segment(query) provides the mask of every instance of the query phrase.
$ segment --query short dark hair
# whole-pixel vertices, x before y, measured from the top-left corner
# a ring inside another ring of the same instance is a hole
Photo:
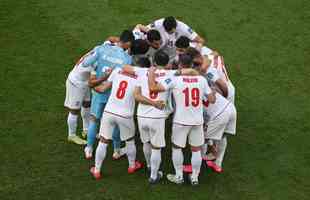
[[[190,40],[189,38],[185,36],[183,36],[179,37],[176,41],[175,46],[178,48],[188,48],[190,44]]]
[[[173,29],[177,27],[177,23],[176,19],[172,16],[168,16],[170,17],[166,17],[163,22],[163,25],[166,31],[169,32]]]
[[[149,58],[145,57],[142,57],[138,59],[137,64],[139,66],[143,68],[149,68],[151,66],[151,62],[150,62]]]
[[[154,61],[156,65],[165,66],[169,63],[169,58],[168,54],[161,50],[160,50],[156,52],[154,56]]]
[[[131,50],[131,55],[138,55],[145,54],[149,49],[149,45],[146,41],[146,40],[139,39],[132,41]]]
[[[193,63],[193,59],[192,56],[187,53],[179,55],[179,64],[184,66],[191,67]]]
[[[196,49],[192,47],[188,47],[186,51],[186,54],[190,55],[193,59],[198,56],[202,54]]]
[[[133,31],[125,30],[121,33],[120,37],[120,41],[124,43],[131,42],[135,41],[134,40],[134,36],[132,32]]]
[[[161,36],[158,30],[152,29],[153,30],[149,30],[147,33],[147,40],[150,42],[157,41],[161,39]]]

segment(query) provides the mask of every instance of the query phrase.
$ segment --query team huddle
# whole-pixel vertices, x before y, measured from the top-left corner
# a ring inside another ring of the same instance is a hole
[[[167,118],[172,116],[172,133],[171,137],[172,149],[172,161],[175,172],[166,176],[169,181],[181,185],[184,181],[184,174],[188,174],[191,184],[197,186],[202,162],[206,162],[207,166],[217,173],[221,173],[223,160],[227,145],[227,135],[236,135],[236,109],[234,105],[235,88],[229,78],[222,56],[217,52],[205,46],[205,40],[187,25],[173,17],[167,17],[155,21],[148,25],[138,24],[132,31],[124,30],[119,37],[111,36],[102,44],[94,48],[80,59],[69,74],[66,83],[66,97],[64,105],[69,111],[67,120],[68,128],[68,141],[81,145],[86,145],[84,152],[86,159],[96,158],[94,165],[90,170],[93,177],[100,180],[102,165],[106,157],[108,145],[112,141],[114,152],[112,158],[116,160],[125,155],[127,156],[129,165],[127,173],[131,174],[144,167],[144,164],[136,159],[135,128],[135,114],[140,137],[143,147],[146,168],[150,174],[148,180],[150,184],[157,184],[163,177],[163,173],[160,169],[162,157],[160,150],[166,146],[165,131],[166,127],[165,123]],[[184,165],[183,150],[189,144],[191,151],[191,165]],[[82,137],[87,137],[87,141],[76,135],[79,114],[83,122]],[[96,138],[100,139],[95,149]],[[125,147],[121,148],[122,141],[125,143]]]

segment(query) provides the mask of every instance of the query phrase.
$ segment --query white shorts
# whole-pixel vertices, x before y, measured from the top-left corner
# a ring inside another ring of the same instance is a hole
[[[235,99],[235,88],[231,81],[229,81],[228,84],[228,95],[227,97],[228,101],[232,102],[234,105]]]
[[[89,87],[83,88],[78,87],[74,85],[67,79],[66,82],[66,96],[64,104],[64,106],[70,109],[80,109],[82,105],[82,103],[86,101],[90,102],[90,89]]]
[[[101,136],[108,140],[112,140],[113,131],[116,126],[118,126],[120,131],[120,137],[122,141],[125,141],[135,136],[135,126],[133,117],[129,118],[127,118],[117,115],[108,112],[104,112],[102,119],[101,117],[101,122],[99,134]]]
[[[173,123],[172,132],[172,137],[171,135],[172,142],[173,144],[183,148],[187,147],[186,146],[187,139],[188,137],[188,142],[191,146],[196,147],[202,146],[204,143],[203,125],[190,126],[182,125],[175,123]]]
[[[217,140],[221,140],[223,136],[224,133],[228,133],[234,135],[235,135],[236,131],[236,120],[237,118],[235,106],[233,104],[229,104],[225,110],[219,115],[214,119],[211,119],[208,123],[207,131],[205,131],[205,138],[208,139]]]
[[[153,146],[160,148],[165,147],[166,143],[165,142],[165,118],[161,118],[157,119],[151,118],[138,117],[138,124],[140,135],[140,136],[142,143],[150,142]]]

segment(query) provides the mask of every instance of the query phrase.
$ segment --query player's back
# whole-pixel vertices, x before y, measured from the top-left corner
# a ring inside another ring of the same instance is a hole
[[[105,108],[105,112],[109,112],[123,117],[132,117],[134,113],[135,103],[134,95],[133,95],[137,82],[137,76],[125,73],[119,68],[118,68],[113,71],[108,80],[110,82],[112,82],[112,88],[110,97]]]
[[[148,73],[147,72],[139,77],[138,87],[139,85],[141,88],[141,94],[146,97],[154,101],[158,101],[159,100],[167,102],[170,97],[171,92],[169,90],[162,92],[151,92],[149,88],[148,81]],[[167,105],[164,110],[160,110],[158,109],[153,106],[140,103],[138,107],[137,114],[137,116],[143,117],[158,118],[166,118],[171,112],[171,108]],[[172,76],[173,76],[174,72],[170,70],[161,69],[157,69],[155,72],[156,79],[155,80],[156,82],[160,82]]]
[[[204,95],[210,93],[210,89],[207,84],[207,81],[201,76],[179,76],[174,79],[174,86],[172,91],[175,103],[175,107],[174,122],[185,125],[199,125],[203,124],[203,109],[202,102]]]

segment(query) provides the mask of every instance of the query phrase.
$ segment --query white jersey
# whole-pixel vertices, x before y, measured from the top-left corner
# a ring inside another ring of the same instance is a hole
[[[142,75],[138,77],[138,84],[137,86],[141,87],[141,92],[143,96],[148,98],[154,101],[158,101],[159,100],[165,101],[167,106],[162,110],[160,110],[150,105],[146,105],[141,103],[138,105],[137,114],[138,117],[157,118],[167,118],[168,116],[172,111],[172,106],[170,105],[171,91],[167,90],[163,92],[150,92],[148,82],[148,74],[146,70],[145,73]],[[175,75],[175,71],[173,70],[158,69],[155,71],[156,77],[156,82],[161,82]]]
[[[107,112],[118,115],[122,117],[129,118],[133,116],[134,112],[135,105],[135,101],[133,93],[137,83],[137,76],[128,74],[122,71],[122,69],[118,68],[114,69],[107,81],[112,83],[112,87],[111,94],[109,98],[104,111]]]
[[[162,44],[161,49],[163,49],[169,56],[170,60],[174,59],[176,55],[176,50],[175,43],[177,39],[181,36],[185,36],[189,38],[190,40],[194,40],[198,35],[195,31],[192,30],[189,26],[182,22],[177,20],[177,22],[176,31],[172,34],[168,34],[164,28],[163,23],[164,19],[163,18],[153,22],[152,24],[148,25],[148,28],[155,29],[159,31],[161,36]]]
[[[202,54],[200,55],[207,56],[209,55],[214,51],[206,46],[202,46],[202,48],[198,43],[194,42],[190,42],[189,46],[194,48],[200,52]]]
[[[87,57],[93,51],[89,52],[82,57],[80,59],[76,64],[68,76],[68,80],[74,85],[80,88],[87,88],[88,86],[88,79],[89,81],[91,71],[96,67],[92,65],[87,66],[83,66],[82,63],[82,62],[86,56]]]
[[[174,76],[176,77],[169,78],[161,82],[165,89],[172,89],[172,91],[175,103],[175,110],[173,122],[183,125],[203,125],[203,108],[202,101],[206,95],[210,94],[211,90],[208,85],[207,81],[204,77],[200,76]]]
[[[207,114],[209,118],[209,120],[213,120],[214,119],[225,111],[226,107],[232,102],[229,101],[220,94],[216,92],[216,99],[215,103],[211,104],[207,103],[207,101],[204,102],[204,111],[208,113]]]

